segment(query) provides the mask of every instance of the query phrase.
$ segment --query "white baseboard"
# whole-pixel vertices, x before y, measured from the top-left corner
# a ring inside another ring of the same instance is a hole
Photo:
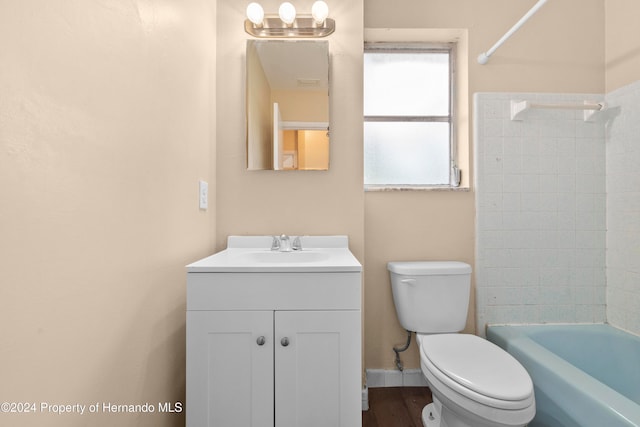
[[[367,387],[371,388],[384,387],[420,387],[428,385],[420,369],[405,369],[404,371],[392,370],[368,369],[370,370],[366,370],[366,379]]]
[[[362,411],[366,411],[369,409],[368,394],[368,389],[366,385],[362,391]]]
[[[428,385],[420,369],[405,369],[403,372],[396,370],[366,369],[366,385],[362,392],[362,410],[365,411],[369,409],[368,398],[368,388],[393,387],[423,387]]]

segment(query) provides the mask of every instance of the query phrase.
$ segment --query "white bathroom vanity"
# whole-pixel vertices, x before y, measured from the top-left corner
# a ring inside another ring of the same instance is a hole
[[[187,356],[186,427],[220,426],[237,427],[352,427],[361,425],[361,266],[349,250],[347,236],[317,236],[301,237],[302,250],[286,252],[271,250],[272,236],[233,236],[228,239],[227,249],[187,266]]]

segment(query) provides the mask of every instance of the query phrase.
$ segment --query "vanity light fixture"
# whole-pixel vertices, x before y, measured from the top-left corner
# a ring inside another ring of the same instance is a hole
[[[289,2],[285,2],[280,5],[278,14],[265,15],[262,6],[254,2],[250,3],[247,8],[247,18],[245,21],[245,32],[256,37],[265,37],[280,38],[325,37],[331,34],[335,31],[335,21],[327,16],[329,11],[327,4],[323,0],[318,0],[312,6],[311,15],[296,15],[296,10],[294,5]]]

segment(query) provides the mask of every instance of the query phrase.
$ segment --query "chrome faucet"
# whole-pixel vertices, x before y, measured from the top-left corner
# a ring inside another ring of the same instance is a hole
[[[302,250],[302,246],[301,241],[299,236],[295,237],[292,243],[290,236],[283,234],[280,236],[273,236],[272,241],[271,250],[276,251],[285,252],[298,251]]]
[[[290,252],[292,249],[291,244],[290,237],[283,233],[280,237],[280,252]]]

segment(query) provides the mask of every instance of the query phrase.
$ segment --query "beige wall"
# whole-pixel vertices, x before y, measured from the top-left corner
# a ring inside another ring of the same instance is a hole
[[[607,93],[638,80],[640,76],[640,27],[637,22],[637,18],[640,14],[640,3],[636,0],[605,0],[606,10],[605,18],[606,44],[606,89]]]
[[[330,5],[331,15],[337,22],[337,31],[329,37],[331,61],[330,73],[332,86],[330,96],[331,116],[330,171],[246,171],[245,164],[244,97],[240,95],[244,90],[244,44],[248,37],[242,26],[246,3],[233,0],[218,0],[218,56],[218,100],[224,100],[225,108],[218,108],[217,146],[218,160],[217,167],[218,197],[216,249],[224,248],[227,236],[237,234],[349,234],[351,248],[360,261],[364,261],[364,208],[362,156],[362,87],[363,0],[339,2]],[[261,2],[267,14],[276,12],[281,2],[271,0]],[[310,10],[313,0],[295,2],[299,13]]]
[[[487,65],[481,66],[474,60],[479,54],[487,50],[519,19],[532,7],[535,2],[515,2],[511,0],[435,0],[426,2],[367,0],[365,11],[365,28],[467,28],[469,32],[469,93],[494,91],[535,92],[577,92],[602,93],[604,89],[604,0],[560,0],[547,3],[539,12],[493,55]],[[385,263],[392,260],[453,259],[474,263],[474,192],[411,192],[370,192],[365,194],[365,367],[369,369],[394,369],[392,346],[405,343],[406,335],[397,320]],[[418,348],[414,344],[402,357],[407,368],[419,368]],[[472,297],[466,332],[474,332],[474,301]]]
[[[0,402],[47,402],[61,404],[107,402],[126,404],[184,401],[185,355],[185,264],[213,250],[215,185],[210,185],[210,211],[198,210],[198,179],[214,184],[215,168],[212,132],[215,128],[214,56],[215,49],[214,5],[206,1],[72,1],[23,0],[0,3],[0,296],[0,322],[2,333],[0,348]],[[0,414],[0,424],[18,426],[184,426],[184,414],[122,415],[59,415],[37,414]]]

